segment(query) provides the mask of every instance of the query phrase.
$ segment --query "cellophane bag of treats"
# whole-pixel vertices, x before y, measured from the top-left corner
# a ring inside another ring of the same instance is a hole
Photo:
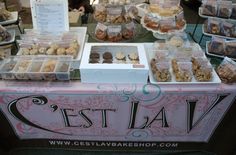
[[[113,26],[108,26],[107,34],[108,36],[108,41],[114,42],[118,42],[122,40],[122,29],[121,25],[117,25]]]
[[[220,17],[225,18],[230,18],[232,10],[232,1],[219,1],[218,4],[218,11],[217,15]]]
[[[125,24],[122,31],[122,37],[127,40],[134,38],[135,32],[135,24],[132,22]]]
[[[102,40],[106,40],[107,38],[107,26],[101,23],[98,23],[95,29],[95,35],[97,39]]]
[[[235,25],[232,23],[227,21],[223,21],[221,27],[221,34],[228,37],[233,37],[234,35],[235,29]]]
[[[208,19],[207,28],[207,32],[213,34],[220,34],[221,30],[221,21],[218,19]]]
[[[222,81],[222,82],[227,83],[236,83],[236,62],[235,62],[231,59],[227,57],[225,57],[221,64],[218,66],[217,71],[217,72],[219,76]]]
[[[125,19],[122,13],[122,7],[118,6],[111,6],[113,7],[108,7],[107,10],[107,14],[108,12],[107,17],[107,22],[109,23],[116,24],[120,24],[125,22]]]
[[[224,50],[225,52],[225,39],[223,38],[216,37],[212,37],[212,39],[208,46],[208,52],[211,53],[219,55],[223,55],[225,54]]]
[[[235,40],[233,41],[227,41],[225,44],[225,55],[232,58],[236,58],[236,41]]]
[[[236,4],[233,4],[232,7],[231,17],[229,18],[233,19],[236,19]]]
[[[101,4],[97,4],[99,5],[95,5],[94,17],[95,19],[96,20],[100,22],[105,22],[107,17],[107,11],[105,6]]]
[[[216,16],[217,14],[217,1],[215,0],[203,0],[202,3],[202,14],[205,15],[212,16]]]

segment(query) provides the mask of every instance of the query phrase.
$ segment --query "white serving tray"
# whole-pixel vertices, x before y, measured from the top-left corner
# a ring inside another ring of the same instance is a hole
[[[205,18],[211,18],[216,19],[225,20],[233,22],[236,22],[236,19],[227,18],[223,18],[215,16],[211,16],[205,15],[202,14],[202,7],[199,7],[198,13],[200,17]]]
[[[206,82],[198,82],[196,79],[195,81],[194,75],[191,82],[178,82],[175,80],[175,76],[172,71],[172,67],[171,66],[170,73],[171,71],[172,80],[169,82],[160,82],[156,81],[156,80],[153,75],[150,64],[151,59],[155,57],[154,54],[155,54],[152,49],[153,43],[145,43],[145,49],[146,53],[149,66],[149,77],[150,83],[155,84],[169,84],[167,85],[172,84],[220,84],[221,82],[220,78],[219,77],[215,71],[214,68],[212,73],[213,77],[212,81]],[[199,47],[200,49],[200,46]]]
[[[15,30],[13,29],[9,30],[6,30],[10,33],[11,37],[12,38],[8,41],[4,41],[0,42],[0,46],[5,45],[7,45],[13,43],[15,40]]]
[[[87,42],[86,35],[87,31],[87,27],[72,27],[71,26],[70,31],[76,31],[74,32],[78,34],[78,35],[77,39],[79,43],[80,47],[79,51],[78,52],[78,56],[77,54],[76,60],[81,60],[83,51],[84,49],[85,42]],[[25,31],[26,33],[32,31],[36,31],[33,29],[26,29]],[[22,55],[22,53],[21,49],[20,49],[17,54],[18,55]]]
[[[147,61],[145,50],[143,44],[139,43],[86,43],[80,65],[81,81],[83,83],[138,83],[143,83],[143,84],[147,83],[148,77],[149,67]],[[113,57],[113,63],[101,63],[103,62],[97,63],[89,63],[89,59],[91,51],[92,50],[94,50],[100,53],[100,59],[104,52],[108,52],[112,53]],[[124,52],[125,56],[127,57],[129,53],[136,52],[139,56],[139,63],[137,64],[133,64],[128,61],[125,61],[128,63],[116,63],[115,57],[115,53],[117,53],[118,52]]]
[[[11,13],[11,19],[4,21],[0,22],[0,25],[4,25],[11,24],[15,23],[18,19],[18,12],[16,11],[12,12]]]
[[[204,25],[207,23],[202,24],[202,31],[204,35],[209,36],[213,36],[223,38],[233,40],[231,39],[236,39],[235,37],[229,37],[221,35],[208,33],[206,29],[206,25]]]
[[[208,46],[210,42],[211,41],[207,41],[206,44],[206,53],[207,55],[216,57],[220,58],[224,58],[226,56],[222,55],[218,55],[213,53],[210,53],[208,50]],[[236,61],[236,58],[233,58],[229,56],[226,57],[228,57],[235,61]]]

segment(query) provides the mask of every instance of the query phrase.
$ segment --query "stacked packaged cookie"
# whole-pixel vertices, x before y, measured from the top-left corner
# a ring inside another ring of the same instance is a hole
[[[212,38],[210,42],[206,42],[206,53],[209,55],[218,57],[222,57],[227,56],[232,58],[236,58],[235,52],[236,48],[235,49],[236,29],[236,4],[231,1],[227,1],[207,0],[203,0],[202,5],[199,9],[199,16],[200,16],[207,19],[205,23],[202,28],[203,34],[210,36],[212,36]]]
[[[101,41],[116,42],[132,40],[136,36],[137,32],[136,25],[134,21],[136,17],[137,19],[138,11],[135,5],[129,1],[120,1],[119,3],[115,1],[111,1],[108,3],[104,3],[96,5],[95,4],[94,19],[98,22],[95,28],[94,36],[97,40]]]
[[[149,75],[151,83],[170,83],[168,84],[175,83],[220,83],[220,79],[215,72],[209,61],[204,54],[204,53],[199,45],[195,43],[190,43],[186,38],[181,35],[183,34],[177,35],[176,34],[164,43],[160,43],[158,42],[154,43],[152,47],[147,52],[149,60],[150,67],[150,71]]]
[[[175,1],[167,0],[163,2],[162,1],[158,1],[152,0],[150,3],[148,11],[145,16],[142,17],[141,22],[143,26],[144,27],[148,30],[158,34],[161,35],[165,35],[169,36],[170,35],[174,32],[181,32],[185,30],[186,26],[186,22],[184,19],[184,15],[182,7],[180,5],[180,1]],[[158,35],[153,35],[156,36]]]

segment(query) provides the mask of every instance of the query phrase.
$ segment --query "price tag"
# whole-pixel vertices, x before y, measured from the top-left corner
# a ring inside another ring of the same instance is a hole
[[[69,27],[68,10],[68,1],[62,0],[31,0],[31,8],[33,23],[33,28],[40,31],[41,32],[56,33],[60,32],[69,31]]]

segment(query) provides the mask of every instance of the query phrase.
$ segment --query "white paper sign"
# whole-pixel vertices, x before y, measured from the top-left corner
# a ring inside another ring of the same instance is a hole
[[[62,0],[31,0],[31,8],[33,24],[33,28],[38,30],[41,32],[49,32],[51,33],[68,31],[69,29],[68,10],[68,1]]]

